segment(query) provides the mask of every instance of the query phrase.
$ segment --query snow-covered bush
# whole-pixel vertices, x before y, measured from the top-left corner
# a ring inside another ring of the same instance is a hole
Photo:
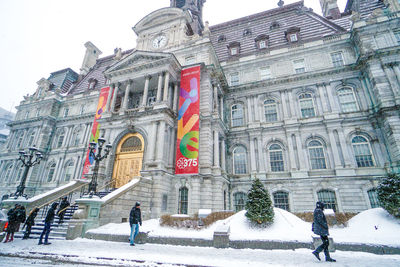
[[[382,179],[377,189],[378,198],[382,207],[386,210],[391,214],[397,218],[400,218],[400,175],[392,173],[386,177]]]
[[[271,200],[269,194],[259,179],[258,178],[254,180],[248,194],[246,204],[246,209],[247,211],[245,215],[250,221],[255,223],[259,225],[265,224],[267,225],[272,223],[274,219],[274,212]]]

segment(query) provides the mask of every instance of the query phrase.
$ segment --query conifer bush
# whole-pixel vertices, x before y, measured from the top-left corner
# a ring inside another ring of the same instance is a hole
[[[377,189],[377,193],[379,201],[382,207],[392,215],[396,217],[396,218],[400,218],[400,175],[392,173],[386,177],[382,179]]]
[[[246,209],[247,211],[245,215],[249,220],[257,225],[267,225],[272,223],[274,219],[274,214],[272,202],[268,193],[261,181],[257,177],[254,181],[248,193],[246,204]]]

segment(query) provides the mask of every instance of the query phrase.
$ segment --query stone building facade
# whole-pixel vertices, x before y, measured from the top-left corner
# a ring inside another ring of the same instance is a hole
[[[349,0],[344,12],[340,13],[335,0],[320,0],[324,16],[317,15],[301,1],[210,27],[202,18],[203,0],[179,1],[171,0],[170,7],[159,9],[144,17],[132,28],[138,37],[136,48],[126,51],[116,49],[114,55],[100,57],[101,51],[90,42],[85,43],[86,53],[79,74],[70,69],[60,70],[39,81],[37,91],[20,102],[15,120],[9,124],[11,133],[0,155],[0,195],[14,192],[22,173],[17,157],[19,150],[35,144],[45,155],[45,160],[30,171],[27,183],[27,195],[36,195],[81,177],[93,122],[101,88],[109,86],[111,91],[100,120],[100,135],[114,146],[111,155],[101,163],[99,181],[101,185],[114,181],[115,187],[121,187],[135,176],[146,178],[146,190],[150,190],[150,198],[142,199],[144,208],[151,211],[151,218],[166,213],[196,213],[201,207],[215,211],[244,209],[245,195],[255,177],[260,178],[270,193],[275,206],[294,212],[311,211],[317,199],[326,202],[329,207],[341,212],[356,212],[378,206],[375,189],[381,177],[400,170],[400,80],[399,53],[400,49],[399,6],[397,0]],[[200,105],[199,173],[195,175],[175,175],[175,162],[178,100],[182,68],[201,65]]]

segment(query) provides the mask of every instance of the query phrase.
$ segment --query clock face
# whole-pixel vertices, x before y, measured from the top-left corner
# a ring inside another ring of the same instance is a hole
[[[159,36],[155,37],[152,44],[154,48],[160,48],[166,45],[167,41],[167,40],[166,36],[162,35],[157,35]]]

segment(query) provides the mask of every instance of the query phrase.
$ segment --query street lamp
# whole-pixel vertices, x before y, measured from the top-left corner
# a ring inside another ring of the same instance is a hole
[[[29,147],[29,152],[21,151],[19,151],[19,159],[25,167],[22,177],[21,181],[15,193],[10,195],[16,199],[20,196],[27,198],[26,194],[24,194],[26,180],[30,167],[40,163],[40,161],[43,157],[43,155],[39,152],[37,148],[33,147]]]
[[[90,142],[89,145],[89,157],[93,158],[95,162],[92,178],[90,184],[89,182],[89,187],[88,191],[91,198],[96,192],[97,184],[97,179],[99,167],[99,162],[103,160],[103,159],[107,157],[113,145],[109,144],[108,143],[105,147],[104,154],[102,157],[101,153],[103,148],[104,142],[105,144],[106,140],[102,138],[98,138],[97,143],[95,142]],[[97,146],[97,155],[95,150],[96,149]]]

